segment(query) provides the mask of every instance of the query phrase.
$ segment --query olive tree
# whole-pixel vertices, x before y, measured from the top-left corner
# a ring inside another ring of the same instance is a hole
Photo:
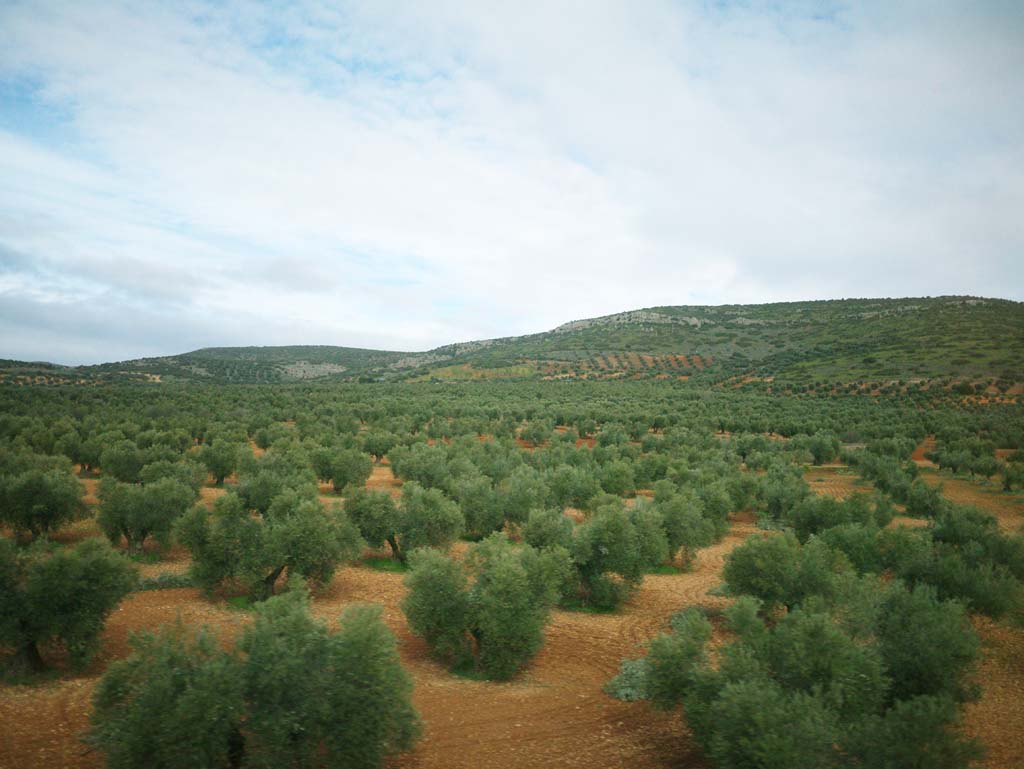
[[[96,690],[87,741],[104,753],[111,769],[169,769],[182,766],[222,768],[249,767],[335,767],[339,769],[371,769],[380,765],[387,756],[410,748],[419,734],[419,721],[411,702],[412,680],[401,666],[394,638],[381,619],[378,607],[356,606],[344,610],[337,633],[309,615],[306,597],[298,590],[263,603],[233,651],[223,651],[209,633],[203,630],[191,638],[180,624],[156,635],[144,633],[134,639],[132,656],[111,665]]]
[[[833,592],[837,575],[852,572],[852,567],[845,556],[814,537],[803,547],[794,535],[786,533],[778,535],[753,535],[730,553],[723,571],[723,577],[731,593],[751,595],[765,603],[768,608],[779,605],[791,609],[809,596],[829,595]]]
[[[438,488],[425,488],[412,480],[403,485],[400,506],[396,506],[390,496],[384,492],[354,490],[345,503],[345,508],[371,547],[379,547],[385,540],[390,545],[393,558],[405,562],[408,550],[423,547],[447,548],[464,530],[464,517],[457,503],[447,498]]]
[[[963,679],[963,659],[940,650],[926,666],[937,676],[924,690],[903,687],[897,660],[887,648],[891,618],[910,608],[905,625],[925,620],[920,634],[911,633],[907,640],[920,644],[930,631],[939,631],[935,646],[949,643],[960,651],[972,644],[972,633],[960,619],[939,610],[927,595],[914,596],[897,583],[890,586],[876,585],[886,605],[858,638],[822,606],[795,609],[770,625],[758,617],[759,601],[744,596],[725,612],[734,640],[716,651],[717,662],[712,666],[706,648],[712,627],[696,608],[673,617],[672,633],[659,636],[648,645],[647,657],[625,662],[619,675],[605,689],[621,699],[648,699],[657,707],[670,709],[682,704],[688,725],[714,764],[728,769],[746,767],[847,767],[899,769],[958,769],[978,753],[975,745],[958,734],[955,686]],[[935,665],[944,654],[949,667]]]
[[[213,477],[216,484],[221,486],[227,476],[231,475],[236,469],[241,450],[240,446],[225,440],[217,440],[203,446],[199,453],[199,458]]]
[[[137,554],[142,552],[145,541],[152,536],[163,549],[169,545],[173,525],[191,506],[195,498],[194,489],[172,478],[166,477],[142,486],[122,483],[106,478],[100,488],[100,507],[98,523],[112,544],[117,545],[123,536],[131,553]]]
[[[705,515],[704,506],[700,498],[691,492],[674,492],[664,491],[659,499],[655,499],[655,507],[660,512],[666,536],[668,553],[669,558],[675,558],[678,554],[684,567],[689,567],[697,549],[711,545],[720,534],[713,520]]]
[[[87,540],[69,550],[37,545],[21,553],[7,540],[0,538],[0,645],[16,650],[19,662],[35,672],[46,667],[41,647],[56,645],[65,649],[72,663],[79,666],[87,662],[94,650],[106,617],[135,585],[136,575],[133,566],[101,540]]]
[[[368,454],[354,449],[341,449],[332,453],[330,460],[330,474],[329,478],[335,490],[339,491],[348,486],[359,487],[364,485],[372,473],[372,460]]]
[[[138,476],[144,464],[143,456],[135,442],[124,438],[104,448],[100,457],[100,464],[105,475],[127,483],[133,483],[138,480]]]
[[[628,513],[614,504],[600,508],[575,530],[570,549],[573,564],[579,577],[580,601],[599,609],[610,610],[619,605],[643,579],[644,562],[639,535]]]
[[[560,588],[570,568],[565,549],[537,551],[528,546],[513,547],[504,534],[496,533],[472,547],[464,565],[434,550],[417,550],[410,557],[412,569],[405,579],[409,592],[402,605],[412,631],[427,641],[436,654],[460,668],[470,663],[490,679],[507,679],[516,674],[540,649],[551,606],[558,600]]]
[[[85,510],[82,485],[69,468],[48,468],[36,467],[14,475],[0,477],[0,522],[6,523],[19,535],[27,534],[31,540],[48,534],[77,519]]]
[[[203,588],[211,590],[229,580],[238,580],[257,600],[273,596],[277,581],[287,569],[288,577],[298,574],[315,583],[322,584],[330,580],[337,566],[358,556],[364,544],[358,530],[339,508],[324,510],[315,498],[304,497],[295,491],[285,491],[273,500],[265,515],[253,515],[246,509],[237,495],[227,494],[216,501],[211,514],[203,506],[196,506],[180,520],[177,529],[177,538],[193,554],[192,575]]]

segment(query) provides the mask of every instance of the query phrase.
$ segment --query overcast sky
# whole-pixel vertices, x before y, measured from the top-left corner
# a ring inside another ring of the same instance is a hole
[[[543,331],[565,321],[646,306],[957,293],[1024,300],[1024,4],[1017,2],[597,2],[280,2],[30,2],[0,3],[0,357],[80,363],[169,354],[215,345],[325,344],[421,351],[447,342]]]

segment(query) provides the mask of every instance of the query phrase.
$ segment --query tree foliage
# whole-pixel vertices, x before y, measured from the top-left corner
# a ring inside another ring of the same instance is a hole
[[[106,617],[136,584],[134,567],[100,540],[87,540],[68,550],[40,544],[20,553],[8,540],[0,538],[0,645],[16,649],[18,662],[37,672],[45,667],[43,651],[54,646],[64,649],[73,665],[80,666],[87,662],[94,651]]]
[[[514,548],[503,534],[495,534],[473,547],[465,566],[432,549],[414,551],[410,560],[412,568],[405,581],[409,591],[402,607],[414,633],[423,637],[437,654],[459,668],[471,662],[487,678],[506,679],[516,674],[538,651],[543,641],[543,629],[548,619],[549,609],[558,599],[561,585],[569,571],[568,554],[563,550],[537,551],[528,546]]]
[[[260,515],[245,509],[240,496],[230,493],[216,500],[212,513],[197,505],[177,525],[177,537],[193,556],[192,575],[198,583],[209,591],[229,581],[237,581],[255,598],[267,598],[274,594],[276,582],[286,571],[289,577],[298,574],[315,584],[325,584],[330,580],[337,566],[358,556],[364,544],[357,528],[339,508],[324,510],[315,498],[304,497],[298,492],[287,490],[276,496],[265,514]]]
[[[400,665],[394,638],[382,621],[377,607],[353,606],[342,614],[339,631],[331,634],[324,624],[311,618],[303,592],[293,591],[265,602],[233,651],[223,652],[207,632],[190,637],[180,625],[157,635],[143,634],[133,639],[133,655],[111,665],[96,691],[88,741],[101,750],[112,769],[168,769],[179,766],[260,768],[313,766],[366,769],[379,766],[387,756],[410,748],[419,733],[418,718],[410,702],[412,682]]]

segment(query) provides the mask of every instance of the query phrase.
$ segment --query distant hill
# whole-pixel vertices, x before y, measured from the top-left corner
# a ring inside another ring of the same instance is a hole
[[[783,382],[948,379],[971,382],[983,379],[1024,380],[1024,304],[1005,300],[965,297],[854,299],[749,305],[655,307],[569,322],[545,333],[448,345],[424,352],[397,352],[326,346],[207,348],[177,355],[79,367],[0,360],[0,380],[45,383],[136,381],[233,383],[263,383],[320,380],[440,380],[532,378],[687,378],[716,384],[768,378]]]

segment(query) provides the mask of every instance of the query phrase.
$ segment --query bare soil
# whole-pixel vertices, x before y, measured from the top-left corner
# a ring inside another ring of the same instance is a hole
[[[1004,531],[1011,533],[1019,531],[1024,522],[1024,500],[1019,494],[1002,492],[998,485],[980,480],[972,481],[932,472],[922,472],[920,476],[926,483],[935,486],[941,485],[943,495],[952,501],[960,504],[971,505],[981,508],[995,517]]]
[[[933,462],[926,458],[925,454],[934,450],[936,445],[936,441],[935,436],[926,436],[924,440],[917,446],[911,456],[912,461],[920,467],[935,468],[938,466]]]
[[[981,765],[990,769],[1011,769],[1024,766],[1024,629],[1013,627],[979,616],[971,619],[982,641],[982,653],[976,676],[984,689],[980,701],[966,705],[964,727],[966,732],[982,741],[988,753]]]
[[[845,499],[858,492],[864,493],[873,491],[872,487],[856,476],[854,472],[845,466],[812,467],[805,471],[804,476],[812,491],[818,494],[838,499]]]

